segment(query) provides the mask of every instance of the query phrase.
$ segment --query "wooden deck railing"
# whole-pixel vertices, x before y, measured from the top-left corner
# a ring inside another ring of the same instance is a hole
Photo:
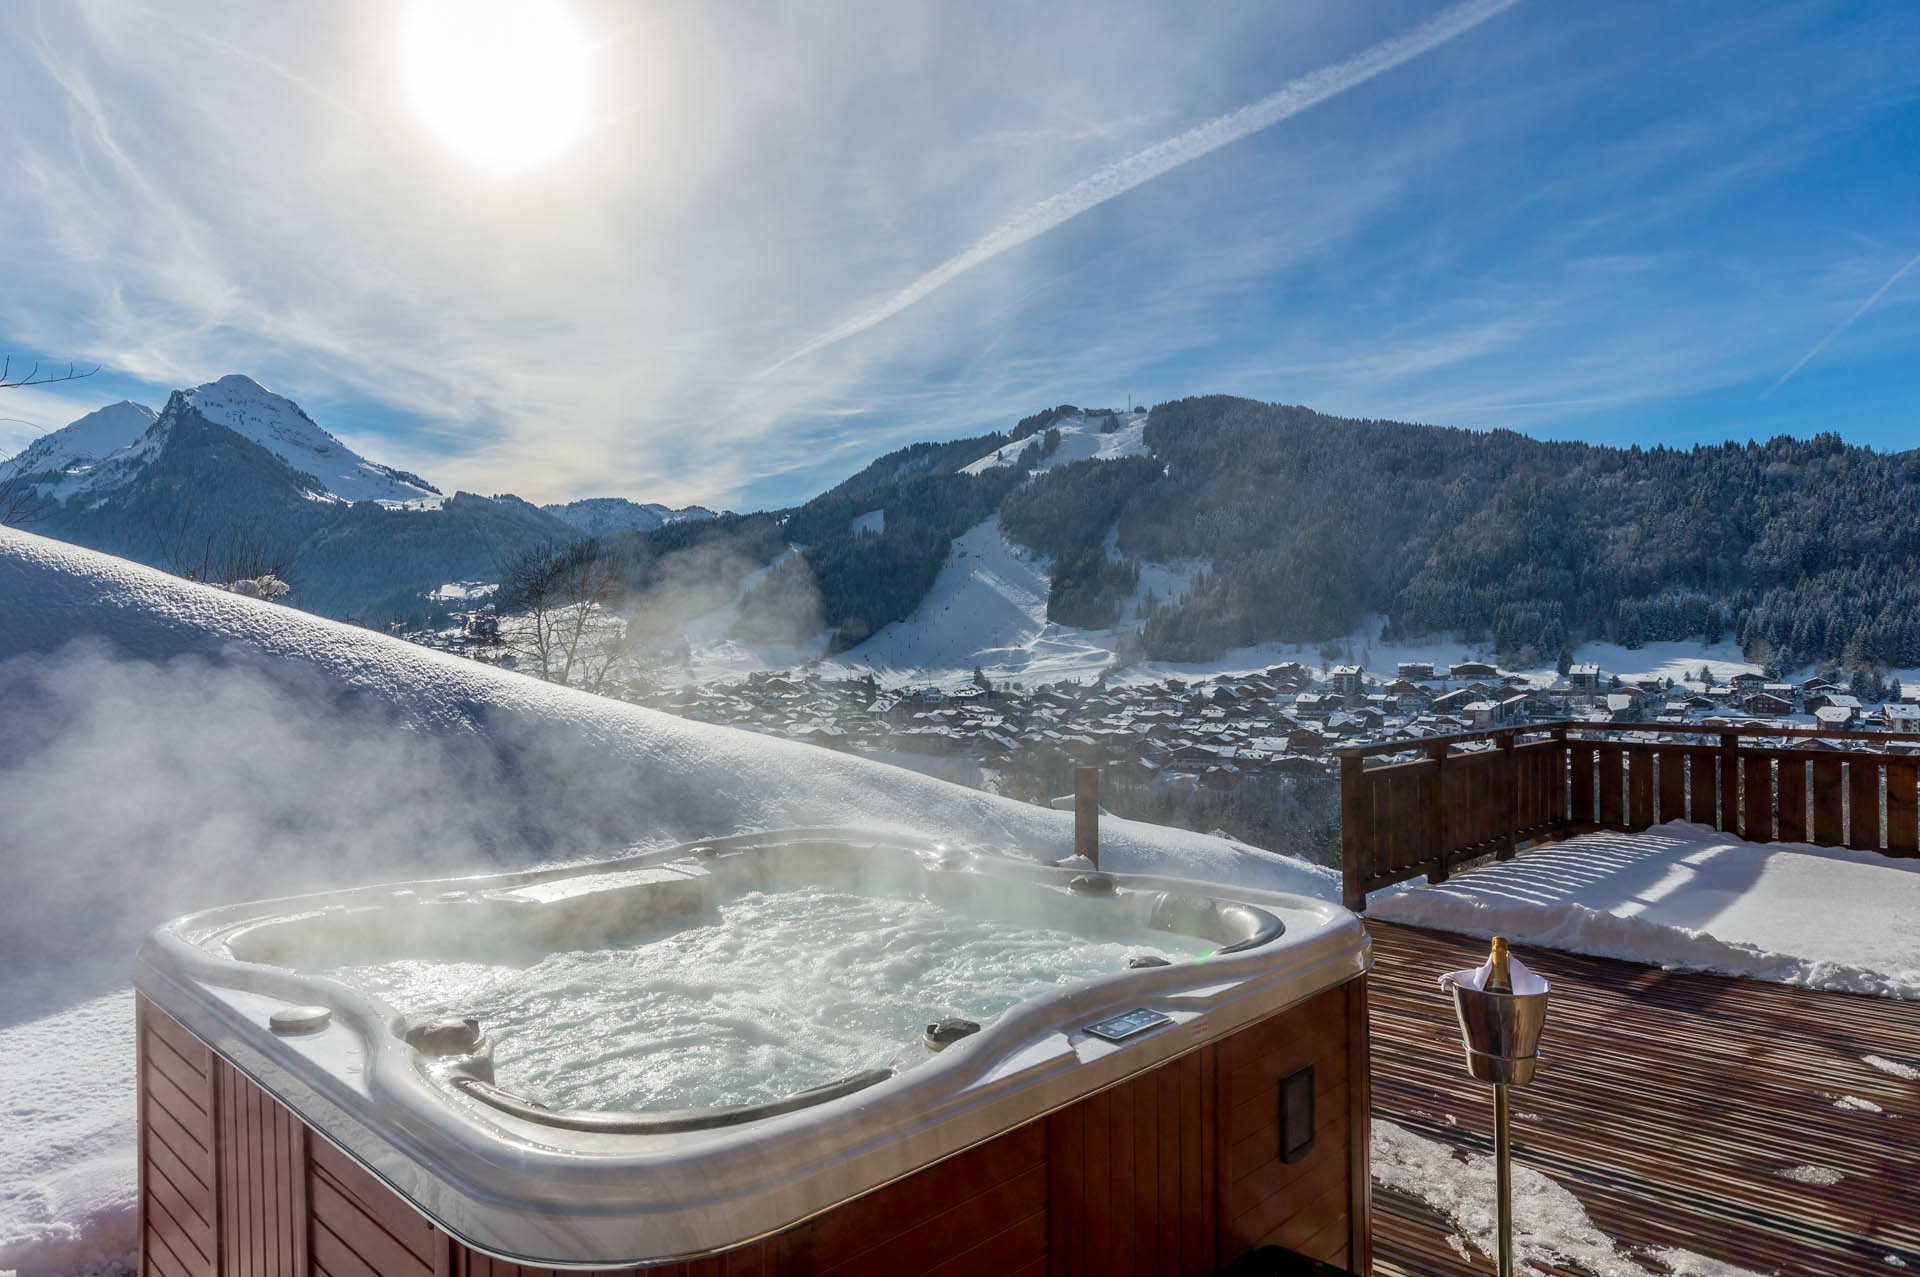
[[[1600,829],[1635,831],[1670,820],[1687,819],[1757,842],[1785,841],[1873,850],[1900,857],[1920,856],[1920,733],[1841,731],[1761,726],[1682,728],[1650,725],[1553,722],[1340,748],[1344,901],[1354,911],[1364,911],[1366,892],[1419,876],[1442,882],[1456,864],[1488,855],[1507,860],[1523,844]]]

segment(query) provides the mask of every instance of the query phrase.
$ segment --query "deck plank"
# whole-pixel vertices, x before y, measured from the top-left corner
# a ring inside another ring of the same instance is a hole
[[[1920,1063],[1920,1019],[1912,1005],[1526,948],[1523,959],[1556,985],[1536,1083],[1514,1093],[1516,1162],[1544,1172],[1579,1198],[1595,1225],[1628,1248],[1679,1247],[1762,1273],[1878,1274],[1920,1267],[1920,1215],[1909,1186],[1920,1182],[1920,1083],[1899,1079],[1865,1062],[1869,1054]],[[1454,1148],[1484,1155],[1491,1145],[1491,1091],[1465,1075],[1452,1008],[1434,987],[1437,974],[1483,961],[1485,941],[1369,921],[1376,961],[1370,990],[1374,1116]],[[1375,1186],[1373,1236],[1378,1274],[1492,1272],[1486,1256],[1461,1257],[1446,1222],[1422,1203]],[[1796,1166],[1832,1167],[1845,1175],[1834,1185],[1804,1184],[1781,1174]],[[1873,1100],[1879,1113],[1835,1107],[1843,1095]]]

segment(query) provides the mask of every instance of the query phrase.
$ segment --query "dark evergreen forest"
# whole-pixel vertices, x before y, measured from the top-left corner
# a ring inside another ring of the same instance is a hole
[[[1369,611],[1390,617],[1390,638],[1453,631],[1491,640],[1516,661],[1552,660],[1580,638],[1609,638],[1632,648],[1654,640],[1737,637],[1750,657],[1784,668],[1824,659],[1850,664],[1920,665],[1920,453],[1885,454],[1846,445],[1835,435],[1678,449],[1627,449],[1539,441],[1508,431],[1481,432],[1329,417],[1301,408],[1215,396],[1161,405],[1150,417],[1146,439],[1167,472],[1132,493],[1116,518],[1119,551],[1144,558],[1208,557],[1214,568],[1180,605],[1157,608],[1146,623],[1146,649],[1152,656],[1197,658],[1260,639],[1318,640],[1350,632]]]

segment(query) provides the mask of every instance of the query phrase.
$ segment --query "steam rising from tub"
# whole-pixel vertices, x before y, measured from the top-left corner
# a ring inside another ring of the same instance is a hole
[[[121,974],[140,934],[172,915],[222,902],[485,865],[526,847],[559,850],[553,828],[513,800],[526,781],[475,737],[449,739],[407,729],[393,709],[353,690],[327,687],[316,672],[281,667],[271,676],[243,651],[148,660],[118,656],[102,642],[82,640],[49,655],[27,655],[0,662],[0,703],[8,707],[0,745],[0,855],[8,868],[6,964],[31,969],[100,957]]]

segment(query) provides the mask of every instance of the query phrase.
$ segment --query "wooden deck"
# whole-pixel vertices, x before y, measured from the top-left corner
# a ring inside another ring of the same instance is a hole
[[[1920,1066],[1920,1004],[1842,995],[1528,949],[1515,951],[1555,985],[1537,1082],[1514,1093],[1515,1163],[1535,1168],[1576,1195],[1597,1227],[1632,1249],[1677,1247],[1764,1274],[1877,1274],[1920,1270],[1920,1085],[1865,1062],[1869,1054]],[[1491,1152],[1491,1089],[1466,1077],[1451,1007],[1435,984],[1438,974],[1484,961],[1486,942],[1369,921],[1377,955],[1371,997],[1373,1116],[1458,1149]],[[1465,1261],[1448,1241],[1449,1225],[1422,1203],[1375,1188],[1373,1233],[1376,1274],[1454,1275],[1494,1271],[1484,1255]],[[1831,1168],[1843,1177],[1827,1185],[1786,1178],[1782,1172],[1805,1166]],[[1844,1096],[1879,1107],[1839,1107]]]

